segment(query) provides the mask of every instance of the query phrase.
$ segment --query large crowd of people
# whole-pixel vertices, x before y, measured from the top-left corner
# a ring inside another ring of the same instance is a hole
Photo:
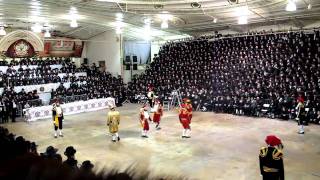
[[[219,112],[232,113],[242,115],[255,116],[259,115],[265,104],[269,105],[268,111],[272,112],[273,116],[286,119],[294,116],[292,110],[297,104],[296,100],[299,95],[305,99],[309,120],[319,123],[320,115],[320,98],[319,94],[320,80],[320,59],[319,55],[320,49],[319,30],[312,33],[306,33],[302,32],[276,33],[250,35],[239,37],[218,38],[209,41],[207,38],[203,38],[187,41],[173,42],[165,44],[160,50],[158,55],[144,73],[134,78],[128,85],[128,98],[133,102],[135,96],[141,94],[146,94],[148,86],[152,85],[155,89],[157,95],[164,100],[168,99],[174,90],[179,90],[182,96],[192,99],[195,107],[206,105],[210,107],[213,111]]]
[[[60,83],[60,86],[56,89],[52,89],[51,94],[51,102],[53,102],[57,99],[64,103],[72,101],[92,99],[96,98],[115,97],[118,105],[120,105],[125,99],[126,92],[122,78],[120,76],[116,77],[113,76],[109,73],[99,71],[98,67],[94,63],[90,66],[82,63],[80,67],[76,67],[75,63],[68,58],[64,59],[60,58],[44,59],[32,59],[26,58],[19,61],[12,60],[8,63],[7,61],[0,61],[0,67],[7,67],[5,72],[0,72],[0,88],[4,88],[0,97],[0,115],[1,123],[6,123],[10,118],[14,123],[15,116],[20,115],[23,108],[39,106],[43,105],[42,101],[39,98],[38,91],[34,90],[30,92],[26,92],[23,88],[21,92],[17,92],[13,89],[18,86],[39,85],[43,85],[51,83]],[[70,86],[64,86],[64,83],[70,83]],[[76,73],[86,73],[85,74],[76,75]],[[17,115],[17,110],[13,109],[20,109],[19,113]],[[60,65],[60,67],[53,66],[51,65]],[[12,109],[12,104],[17,107],[13,108]],[[62,76],[57,76],[63,72]]]

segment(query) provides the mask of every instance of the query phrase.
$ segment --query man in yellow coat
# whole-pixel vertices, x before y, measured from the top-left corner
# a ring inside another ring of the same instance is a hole
[[[120,138],[118,134],[118,127],[120,123],[120,113],[117,111],[116,111],[114,106],[113,105],[110,109],[110,112],[109,110],[107,120],[107,124],[109,127],[109,131],[112,135],[112,140],[113,142],[120,141]]]

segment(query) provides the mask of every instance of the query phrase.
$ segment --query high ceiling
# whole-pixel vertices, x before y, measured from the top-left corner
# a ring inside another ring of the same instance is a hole
[[[320,0],[294,0],[297,6],[297,10],[292,12],[284,11],[289,0],[239,0],[239,3],[233,3],[226,0],[0,0],[0,13],[1,23],[8,25],[6,30],[19,29],[28,29],[36,23],[50,27],[50,31],[55,31],[56,35],[78,38],[85,40],[109,30],[115,30],[117,25],[117,13],[123,13],[122,23],[123,35],[129,39],[142,39],[145,35],[145,30],[143,27],[147,18],[151,20],[152,35],[154,39],[164,40],[172,38],[183,37],[187,34],[190,35],[198,35],[208,32],[226,30],[238,32],[242,32],[262,26],[271,25],[299,28],[314,27],[319,25],[320,19]],[[169,28],[164,30],[160,28],[163,19],[158,14],[168,14],[172,17],[168,20]],[[242,25],[238,25],[238,17],[244,13],[248,18],[248,24]],[[76,29],[70,27],[70,22],[74,13],[79,25]],[[191,7],[192,2],[197,7]],[[248,7],[246,14],[245,11],[244,7]]]

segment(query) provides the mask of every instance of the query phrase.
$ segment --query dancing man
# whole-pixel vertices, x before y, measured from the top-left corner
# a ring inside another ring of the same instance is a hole
[[[153,117],[153,121],[156,125],[156,130],[160,130],[161,129],[159,125],[160,125],[161,116],[163,115],[163,107],[161,102],[159,101],[161,100],[156,100],[154,107],[155,112],[154,113]]]
[[[150,87],[149,86],[147,95],[150,108],[154,108],[153,107],[154,103],[153,105],[154,101],[154,92],[152,87]]]
[[[260,172],[263,178],[263,180],[284,180],[284,171],[283,158],[283,154],[282,152],[283,146],[280,139],[274,135],[270,135],[266,137],[265,141],[268,146],[269,147],[262,147],[260,150],[259,158],[260,168]]]
[[[150,118],[147,106],[145,104],[140,110],[140,121],[142,128],[142,133],[141,137],[146,138],[148,138],[147,134],[149,130],[149,125],[148,120],[150,120]]]
[[[63,137],[62,131],[63,125],[62,126],[63,118],[63,111],[61,107],[59,102],[57,102],[53,104],[52,114],[53,116],[54,126],[55,134],[54,132],[54,137],[57,138],[57,131],[59,128],[59,136],[62,137]]]
[[[112,135],[112,140],[113,142],[120,141],[120,138],[118,132],[120,121],[120,114],[119,112],[115,110],[115,106],[111,106],[110,109],[109,113],[108,111],[107,122],[107,126],[109,126],[109,131]]]
[[[190,138],[190,132],[191,130],[190,125],[190,121],[189,117],[190,118],[187,108],[185,104],[181,104],[181,106],[179,110],[179,117],[180,123],[181,123],[183,127],[182,138]]]
[[[186,108],[188,112],[189,118],[190,123],[189,121],[190,124],[191,122],[192,116],[192,112],[193,108],[191,102],[191,100],[189,99],[185,99],[185,102],[184,100]]]
[[[298,133],[300,134],[304,134],[304,128],[303,123],[305,122],[303,122],[305,119],[306,113],[305,111],[304,100],[301,96],[296,100],[298,101],[298,105],[296,107],[297,112],[296,112],[297,114],[296,119],[298,122],[299,129]]]

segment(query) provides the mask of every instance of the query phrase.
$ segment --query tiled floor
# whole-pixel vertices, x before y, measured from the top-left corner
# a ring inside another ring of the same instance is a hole
[[[192,123],[192,139],[181,139],[182,128],[177,118],[177,111],[166,112],[161,122],[162,130],[156,131],[152,123],[148,139],[140,138],[140,132],[141,128],[138,118],[139,105],[129,104],[117,109],[121,112],[121,122],[120,131],[121,141],[117,143],[112,143],[106,127],[106,118],[107,110],[73,115],[65,117],[63,138],[54,139],[52,123],[50,119],[29,123],[21,122],[4,125],[17,135],[22,135],[26,138],[39,143],[39,152],[43,152],[47,146],[52,145],[59,148],[59,153],[63,154],[65,148],[69,145],[73,145],[77,150],[76,157],[80,163],[88,159],[94,161],[97,171],[103,167],[124,169],[131,165],[141,170],[148,169],[155,175],[164,174],[183,175],[191,179],[240,180],[251,180],[260,179],[258,161],[259,148],[264,145],[264,137],[269,134],[275,134],[281,138],[285,147],[284,152],[285,174],[287,180],[320,180],[320,126],[316,125],[307,126],[305,135],[297,135],[297,124],[292,121],[283,121],[261,118],[254,118],[224,114],[217,114],[209,112],[194,112]]]

